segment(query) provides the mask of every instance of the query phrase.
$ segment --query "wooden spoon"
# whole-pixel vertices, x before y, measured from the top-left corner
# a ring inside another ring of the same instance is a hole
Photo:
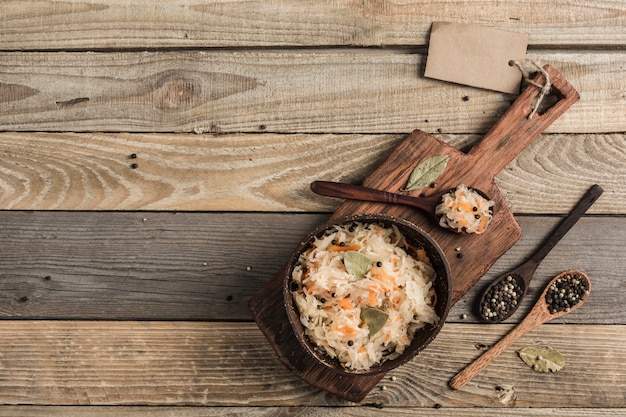
[[[448,385],[453,389],[460,389],[470,381],[519,338],[538,326],[551,320],[561,317],[578,308],[585,302],[589,295],[591,288],[591,284],[587,275],[580,271],[574,270],[569,270],[563,272],[552,279],[545,288],[535,305],[523,321],[519,324],[498,342],[450,380]],[[559,305],[555,300],[562,300],[568,297],[568,291],[563,298],[551,296],[555,293],[559,294],[557,289],[562,286],[573,288],[576,295],[568,307],[563,304]]]
[[[438,217],[435,213],[435,209],[442,201],[442,197],[451,191],[440,192],[427,197],[416,197],[389,192],[352,184],[326,181],[313,181],[310,186],[311,190],[317,194],[332,197],[356,200],[387,203],[404,205],[413,207],[421,210],[438,221]],[[472,189],[480,194],[489,200],[480,190]],[[455,231],[455,229],[449,229]]]
[[[510,317],[517,309],[523,297],[527,292],[531,280],[539,265],[547,255],[601,195],[604,191],[599,185],[595,184],[587,191],[568,215],[549,236],[535,254],[526,261],[514,269],[494,280],[484,291],[479,301],[479,314],[482,320],[491,323],[499,323]],[[493,296],[491,289],[496,288],[503,289],[506,285],[511,290],[508,294],[500,292],[498,300],[505,304],[501,307],[495,306],[490,301]]]

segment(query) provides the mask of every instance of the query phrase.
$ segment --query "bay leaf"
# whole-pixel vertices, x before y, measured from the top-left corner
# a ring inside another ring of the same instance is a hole
[[[389,316],[384,312],[376,308],[367,307],[363,307],[361,310],[360,317],[361,321],[367,324],[369,333],[369,337],[375,334],[382,329],[387,321]]]
[[[537,372],[541,372],[546,373],[551,371],[553,372],[557,372],[566,364],[563,355],[557,350],[549,346],[544,348],[526,347],[518,351],[519,357],[530,367]]]
[[[412,172],[407,182],[403,191],[409,191],[421,189],[436,181],[436,180],[445,169],[450,158],[448,155],[436,155],[428,158],[419,163]]]
[[[362,279],[371,267],[372,263],[371,259],[365,255],[359,252],[355,251],[347,251],[344,255],[343,261],[347,272],[353,275],[358,279]]]

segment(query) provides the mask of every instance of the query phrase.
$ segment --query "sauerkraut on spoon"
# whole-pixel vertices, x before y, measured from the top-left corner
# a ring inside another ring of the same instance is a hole
[[[480,234],[484,233],[492,219],[494,202],[486,198],[474,189],[469,188],[464,185],[459,185],[458,187],[442,196],[441,203],[436,206],[435,210],[435,214],[439,216],[439,225],[443,227],[452,229],[458,232],[462,232]]]
[[[431,216],[443,227],[458,232],[462,232],[470,234],[480,234],[485,232],[493,216],[493,210],[494,202],[475,189],[460,185],[453,190],[439,193],[428,196],[422,196],[418,197],[375,189],[357,185],[326,181],[313,181],[311,185],[311,190],[320,195],[366,201],[370,201],[405,205],[417,208]]]

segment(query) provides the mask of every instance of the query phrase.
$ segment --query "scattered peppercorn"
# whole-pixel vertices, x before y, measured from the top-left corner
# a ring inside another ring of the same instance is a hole
[[[376,266],[380,268],[381,266],[382,268],[382,262],[378,261],[376,264]]]
[[[480,314],[484,319],[492,321],[499,321],[508,317],[511,311],[515,309],[523,292],[518,282],[513,276],[509,275],[505,279],[498,282],[486,293],[484,298],[481,303],[480,308]]]
[[[355,343],[351,340],[350,340],[347,342],[348,346],[353,346],[354,344]]]
[[[589,292],[589,283],[587,279],[575,272],[566,274],[555,281],[548,290],[545,296],[545,300],[548,305],[548,309],[551,314],[565,311],[569,312],[571,308],[580,303]]]

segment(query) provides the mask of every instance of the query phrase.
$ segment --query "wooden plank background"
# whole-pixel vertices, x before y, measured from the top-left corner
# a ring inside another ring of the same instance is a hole
[[[626,233],[626,53],[626,2],[609,0],[505,1],[466,2],[457,0],[275,1],[216,0],[207,2],[98,0],[92,1],[7,0],[0,3],[0,416],[238,416],[242,415],[477,416],[492,414],[507,416],[621,416],[626,414],[626,337],[624,237]],[[327,217],[341,202],[312,195],[307,186],[315,178],[359,183],[414,129],[422,129],[461,149],[470,149],[516,97],[422,78],[431,23],[438,20],[481,24],[529,35],[529,58],[554,65],[579,91],[582,99],[495,178],[522,226],[523,237],[452,310],[441,334],[417,359],[389,374],[358,407],[305,385],[281,365],[248,314],[247,300],[277,271],[301,237]],[[593,294],[583,308],[522,338],[461,392],[446,389],[447,380],[513,326],[477,324],[474,300],[489,281],[525,259],[593,182],[602,185],[606,192],[539,267],[528,298],[510,323],[519,322],[546,280],[564,269],[581,268],[593,281]],[[559,374],[537,375],[516,358],[515,350],[528,345],[552,345],[565,354],[567,365]]]

